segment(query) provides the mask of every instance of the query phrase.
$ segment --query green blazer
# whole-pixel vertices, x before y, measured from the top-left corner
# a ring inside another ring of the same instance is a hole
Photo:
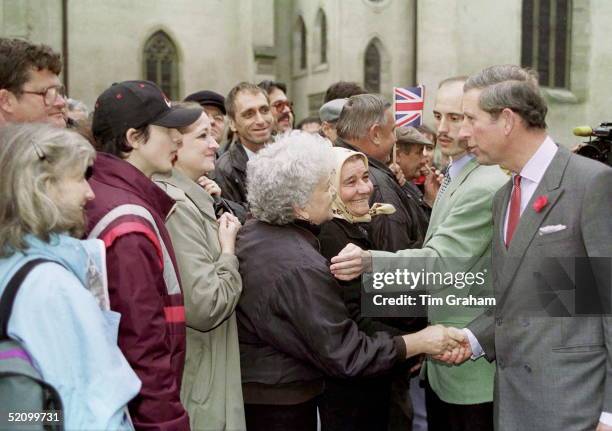
[[[396,253],[372,251],[374,272],[396,270],[398,259],[383,259],[390,257],[402,257],[401,266],[415,272],[422,270],[456,273],[460,271],[476,273],[490,268],[492,229],[492,204],[495,193],[510,178],[497,166],[481,166],[473,158],[451,182],[443,195],[435,201],[423,248],[400,251]],[[428,359],[425,369],[429,383],[440,399],[450,404],[477,404],[493,401],[493,381],[495,365],[480,357],[477,361],[468,361],[459,366],[451,366]],[[462,328],[484,311],[484,307],[441,306],[428,308],[428,317],[431,324],[440,324]],[[439,292],[439,297],[451,293],[459,297],[471,293],[468,288],[458,289],[452,285]],[[484,286],[491,291],[493,286]],[[405,258],[431,258],[427,259],[409,259]]]

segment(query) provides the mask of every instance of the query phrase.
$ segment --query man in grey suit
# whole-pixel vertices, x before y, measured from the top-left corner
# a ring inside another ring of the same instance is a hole
[[[512,172],[512,178],[495,196],[493,206],[493,277],[496,305],[469,324],[466,330],[470,346],[462,352],[456,351],[441,358],[456,363],[483,355],[490,361],[497,360],[494,395],[496,429],[500,431],[542,430],[612,430],[612,321],[609,312],[611,238],[612,228],[612,169],[603,164],[570,153],[567,149],[557,146],[547,134],[545,120],[547,108],[534,74],[517,66],[491,66],[469,78],[464,87],[462,137],[469,140],[469,148],[481,164],[498,164]],[[585,317],[543,317],[524,306],[541,300],[542,286],[552,286],[553,291],[564,272],[573,273],[563,262],[576,262],[576,258],[590,259],[591,290],[607,299],[600,304],[608,313]],[[559,266],[556,272],[550,270],[552,260]]]

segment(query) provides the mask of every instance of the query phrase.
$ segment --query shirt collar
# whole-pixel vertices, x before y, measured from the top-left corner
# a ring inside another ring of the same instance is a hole
[[[247,155],[248,160],[250,160],[257,155],[256,154],[256,153],[247,148],[246,146],[242,145]]]
[[[538,149],[523,167],[520,173],[520,176],[534,182],[539,184],[544,174],[559,149],[550,136],[547,136]]]
[[[457,177],[463,169],[474,157],[475,155],[467,153],[457,160],[453,160],[449,166],[448,170],[448,174],[452,180]]]

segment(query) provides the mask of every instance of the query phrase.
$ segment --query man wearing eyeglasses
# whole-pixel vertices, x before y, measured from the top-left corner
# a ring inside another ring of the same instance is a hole
[[[35,45],[23,40],[16,39],[0,38],[0,126],[9,123],[22,123],[33,122],[50,123],[59,127],[66,127],[66,120],[65,113],[66,103],[65,90],[59,78],[62,66],[60,55],[46,45]]]
[[[269,97],[271,110],[275,120],[275,134],[282,134],[293,129],[294,119],[292,102],[286,97],[287,89],[284,83],[266,80],[259,83],[258,86],[266,91]]]

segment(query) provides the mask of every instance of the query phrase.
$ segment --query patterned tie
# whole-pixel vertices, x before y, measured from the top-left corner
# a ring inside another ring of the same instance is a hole
[[[521,175],[515,175],[513,182],[513,186],[510,201],[510,205],[507,226],[506,236],[505,241],[506,247],[508,247],[512,239],[514,233],[519,222],[520,216],[521,192],[520,184],[521,182]]]
[[[451,181],[450,173],[450,169],[447,169],[443,181],[436,197],[436,199],[434,203],[438,201],[441,198],[445,191],[448,187]]]

